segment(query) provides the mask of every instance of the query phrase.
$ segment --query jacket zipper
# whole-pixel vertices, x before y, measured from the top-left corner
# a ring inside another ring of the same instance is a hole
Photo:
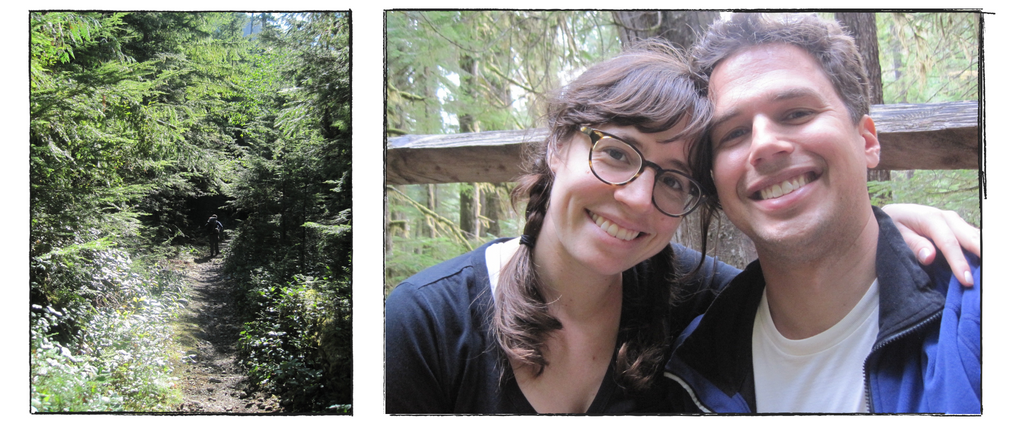
[[[694,390],[683,380],[679,377],[672,373],[668,371],[664,372],[664,376],[674,381],[680,385],[689,395],[695,404],[702,412],[707,413],[716,413],[710,409],[698,400]]]
[[[928,325],[942,316],[942,310],[939,311],[926,318],[910,328],[906,330],[896,334],[877,344],[875,348],[870,352],[864,363],[863,369],[863,373],[865,389],[865,395],[869,413],[875,413],[875,409],[873,405],[873,396],[867,369],[869,362],[873,356],[880,351],[887,345],[904,337],[911,334]]]

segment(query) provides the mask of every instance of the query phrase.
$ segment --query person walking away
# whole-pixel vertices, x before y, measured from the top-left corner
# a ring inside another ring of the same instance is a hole
[[[219,255],[219,242],[220,234],[223,229],[223,225],[219,222],[216,214],[213,214],[208,220],[205,226],[205,230],[210,243],[210,254],[211,258]]]

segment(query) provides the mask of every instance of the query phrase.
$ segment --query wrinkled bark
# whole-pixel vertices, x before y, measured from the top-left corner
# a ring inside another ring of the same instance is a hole
[[[657,37],[671,42],[682,48],[688,49],[705,30],[713,22],[720,16],[720,12],[702,11],[616,11],[612,12],[614,20],[619,27],[620,38],[623,44],[623,48],[627,48],[642,39]]]
[[[878,48],[876,19],[874,13],[835,13],[836,18],[854,39],[865,66],[869,83],[869,98],[871,104],[884,104]],[[890,181],[890,170],[870,169],[867,176],[870,181]]]

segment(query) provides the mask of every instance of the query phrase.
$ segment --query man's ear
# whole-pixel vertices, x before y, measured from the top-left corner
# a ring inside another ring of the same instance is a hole
[[[859,135],[864,139],[866,159],[868,168],[875,168],[880,163],[880,145],[873,120],[870,116],[864,115],[861,119],[858,128]]]

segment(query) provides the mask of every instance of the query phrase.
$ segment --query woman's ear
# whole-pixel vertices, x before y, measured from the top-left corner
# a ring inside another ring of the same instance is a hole
[[[546,163],[553,174],[557,174],[558,170],[564,165],[565,159],[565,155],[564,148],[562,148],[563,143],[559,143],[556,141],[550,144],[549,142],[546,153]]]

